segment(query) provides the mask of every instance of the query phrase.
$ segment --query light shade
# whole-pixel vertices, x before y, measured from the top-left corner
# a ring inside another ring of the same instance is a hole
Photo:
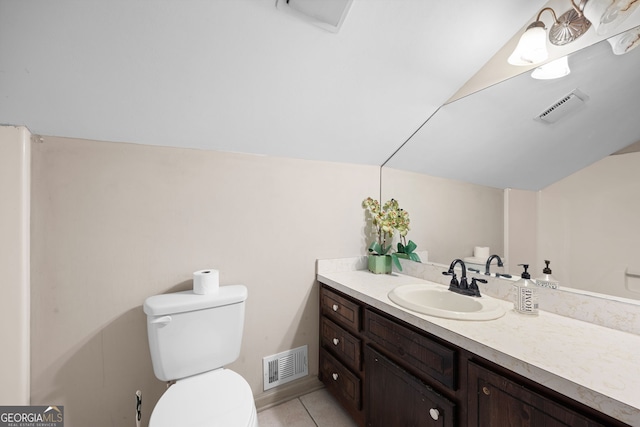
[[[598,35],[602,30],[599,28],[601,19],[610,6],[613,6],[615,2],[614,0],[589,0],[585,6],[583,12],[585,16],[592,24]]]
[[[600,19],[600,21],[596,31],[598,35],[605,35],[609,34],[625,20],[629,17],[640,4],[640,0],[617,0],[605,10]]]
[[[546,33],[544,25],[541,21],[537,21],[530,25],[521,37],[517,46],[513,53],[508,57],[508,64],[519,66],[524,66],[536,64],[542,62],[547,59],[548,55],[546,44]]]
[[[621,55],[627,53],[640,45],[640,26],[620,34],[607,39],[611,46],[614,54]]]
[[[532,72],[531,77],[537,79],[547,80],[559,78],[563,77],[570,74],[570,69],[568,63],[568,55],[560,58],[543,65],[537,68]]]

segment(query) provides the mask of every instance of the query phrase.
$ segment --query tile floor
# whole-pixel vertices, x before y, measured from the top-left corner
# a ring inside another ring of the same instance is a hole
[[[274,407],[265,410],[258,413],[258,421],[260,427],[356,427],[356,425],[347,414],[334,399],[325,389],[320,389]]]

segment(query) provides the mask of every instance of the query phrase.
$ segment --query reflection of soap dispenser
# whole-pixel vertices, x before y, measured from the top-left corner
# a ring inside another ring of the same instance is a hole
[[[545,260],[546,267],[543,270],[543,276],[536,278],[535,281],[538,286],[554,289],[557,289],[560,283],[551,275],[552,271],[549,267],[550,262],[549,260]]]
[[[530,279],[530,275],[527,271],[529,264],[518,264],[524,267],[524,271],[521,275],[521,279],[515,282],[514,286],[516,290],[516,295],[514,301],[514,310],[519,313],[523,314],[534,315],[538,315],[538,289],[535,283]]]

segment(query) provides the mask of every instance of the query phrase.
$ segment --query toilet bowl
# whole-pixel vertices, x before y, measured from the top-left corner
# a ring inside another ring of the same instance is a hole
[[[180,380],[167,389],[156,405],[150,419],[149,427],[258,427],[256,410],[251,389],[246,381],[239,374],[227,369],[220,369]]]

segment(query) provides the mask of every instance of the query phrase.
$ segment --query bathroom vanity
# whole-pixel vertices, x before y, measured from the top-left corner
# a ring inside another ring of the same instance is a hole
[[[367,271],[319,272],[320,294],[320,380],[360,426],[383,427],[401,425],[424,426],[503,426],[507,425],[554,426],[610,426],[639,425],[640,411],[634,402],[621,402],[597,384],[589,375],[607,375],[617,366],[625,370],[631,348],[640,349],[640,337],[544,312],[532,318],[508,310],[504,317],[489,321],[465,321],[444,319],[418,314],[402,308],[388,299],[387,294],[397,286],[425,281],[401,274],[375,275]],[[602,382],[620,390],[622,394],[639,392],[633,372],[619,372]],[[615,354],[616,349],[603,337],[612,335],[613,340],[627,339],[626,354]],[[603,357],[609,365],[593,366],[593,357],[604,352],[613,352]],[[573,343],[578,338],[585,344],[574,348]],[[606,341],[589,344],[589,339]]]

